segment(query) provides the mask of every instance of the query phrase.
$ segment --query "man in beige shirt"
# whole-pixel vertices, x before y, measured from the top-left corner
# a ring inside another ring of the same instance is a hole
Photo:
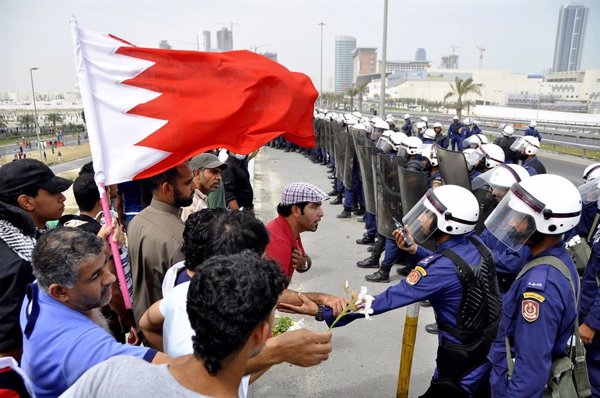
[[[139,213],[131,222],[128,229],[128,244],[132,270],[134,294],[133,304],[136,323],[150,305],[162,298],[161,286],[166,270],[174,264],[185,259],[181,251],[183,239],[184,224],[180,217],[181,207],[192,205],[192,197],[195,187],[192,171],[188,160],[171,169],[148,179],[153,191],[153,197],[150,205]]]
[[[221,171],[227,168],[227,164],[220,161],[218,157],[210,153],[203,153],[191,159],[190,163],[193,173],[193,179],[196,186],[193,197],[193,203],[189,206],[182,208],[181,218],[184,223],[190,214],[209,207],[208,200],[208,194],[217,190],[221,182]]]

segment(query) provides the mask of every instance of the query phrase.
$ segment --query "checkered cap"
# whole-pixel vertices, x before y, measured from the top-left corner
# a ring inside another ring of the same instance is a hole
[[[292,183],[286,186],[283,190],[280,204],[285,206],[303,202],[320,202],[329,199],[329,195],[317,187],[311,184],[303,182],[298,182],[296,183]]]

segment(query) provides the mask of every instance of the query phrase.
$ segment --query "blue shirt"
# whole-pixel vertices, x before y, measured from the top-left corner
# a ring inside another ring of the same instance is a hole
[[[578,225],[566,233],[565,232],[564,241],[570,240],[573,236],[578,235],[587,239],[591,229],[596,215],[599,211],[597,202],[593,202],[583,203],[581,217]],[[591,242],[589,242],[591,247]]]
[[[405,121],[405,123],[402,128],[402,132],[404,132],[407,136],[411,136],[412,134],[412,124],[409,118]]]
[[[530,127],[525,131],[524,135],[527,136],[532,136],[536,138],[541,142],[542,139],[541,134],[534,128]]]
[[[448,258],[438,253],[440,250],[450,249],[462,258],[469,264],[478,264],[481,259],[480,253],[474,245],[468,241],[466,235],[453,236],[448,240],[438,245],[438,251],[434,253],[420,246],[415,256],[421,259],[417,264],[427,272],[415,284],[409,284],[405,279],[376,296],[372,304],[373,316],[420,301],[429,300],[435,311],[438,321],[453,328],[457,328],[457,314],[461,306],[463,291],[462,284],[457,275],[455,264]],[[483,365],[468,373],[461,381],[461,386],[472,393],[488,369],[488,365]],[[438,342],[440,345],[443,339],[459,344],[459,340],[444,331],[440,330],[438,336]],[[342,326],[364,315],[356,314],[350,314],[341,319],[335,326]],[[328,324],[332,323],[334,318],[331,311],[325,308],[324,317]],[[437,368],[433,377],[437,378]]]
[[[592,247],[592,252],[588,263],[585,269],[582,279],[582,288],[579,309],[579,323],[585,323],[590,327],[596,330],[593,340],[591,345],[586,346],[586,352],[587,356],[592,358],[597,361],[600,361],[600,332],[597,331],[600,330],[600,289],[596,278],[600,273],[600,242],[596,242]]]
[[[531,256],[531,252],[528,246],[524,245],[517,251],[514,251],[499,240],[486,228],[480,235],[481,239],[490,250],[493,256],[495,266],[498,273],[505,273],[517,275],[528,261]]]
[[[25,299],[21,308],[20,321],[23,334],[23,354],[21,366],[32,382],[35,393],[38,397],[57,397],[74,383],[86,370],[107,359],[117,355],[130,355],[151,362],[156,354],[155,350],[150,348],[127,345],[119,343],[107,331],[81,312],[72,309],[50,297],[35,284],[30,284],[27,290],[31,292]],[[27,309],[30,303],[29,295],[31,298],[31,308]]]
[[[452,138],[458,135],[460,130],[464,125],[462,123],[458,122],[450,124],[450,125],[448,129],[448,136]]]
[[[490,382],[494,398],[509,397],[542,397],[553,359],[564,356],[572,333],[576,315],[575,300],[570,283],[560,271],[549,265],[538,265],[512,284],[511,289],[503,296],[503,312],[497,337],[492,346],[488,358],[492,365]],[[579,291],[579,278],[573,262],[562,241],[536,256],[554,256],[563,261],[570,271],[575,288]],[[507,335],[510,341],[515,360],[514,371],[510,383],[507,378],[507,361],[505,349],[505,339]],[[527,305],[537,307],[535,319],[531,315],[527,320],[522,309],[524,299]]]

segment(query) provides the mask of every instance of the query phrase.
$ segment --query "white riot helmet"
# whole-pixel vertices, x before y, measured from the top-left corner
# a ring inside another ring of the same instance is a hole
[[[402,132],[392,132],[388,138],[391,144],[393,150],[397,152],[402,141],[407,138],[406,134]]]
[[[453,121],[458,121],[459,120],[459,116],[458,115],[454,115],[453,117]]]
[[[430,164],[434,167],[438,166],[439,162],[437,157],[436,146],[433,144],[424,144],[421,148],[421,156],[429,160]]]
[[[436,188],[430,189],[412,209],[403,218],[403,223],[417,241],[421,244],[426,240],[438,229],[444,233],[452,235],[462,235],[473,231],[478,220],[479,214],[479,205],[476,198],[468,189],[455,185],[443,185]]]
[[[505,162],[505,154],[502,148],[496,144],[492,144],[488,143],[489,144],[482,144],[479,148],[480,152],[481,150],[485,156],[485,164],[486,168],[493,168]]]
[[[424,129],[425,127],[425,123],[421,121],[420,121],[416,123],[416,128],[419,129]]]
[[[583,173],[583,180],[586,181],[590,181],[599,177],[600,177],[600,163],[594,163],[586,167]]]
[[[512,125],[507,124],[505,125],[504,125],[501,132],[503,136],[511,137],[514,133],[514,129]]]
[[[468,117],[467,117],[463,120],[463,124],[465,125],[469,125],[472,124],[471,119]]]
[[[441,123],[439,122],[435,122],[433,128],[436,129],[434,128],[438,128],[442,129],[443,127]]]
[[[385,122],[381,117],[377,116],[375,117],[374,117],[369,121],[373,124],[374,124],[378,122]]]
[[[476,134],[469,137],[463,141],[463,147],[477,148],[483,144],[487,144],[488,140],[486,136],[482,134]]]
[[[540,146],[540,142],[536,137],[530,136],[521,136],[511,145],[510,149],[514,151],[520,153],[522,149],[526,155],[531,156],[535,155],[539,152]]]
[[[529,125],[530,128],[535,128],[537,126],[537,122],[534,120],[532,120]]]
[[[353,114],[352,115],[355,117],[360,119],[361,117],[362,119],[362,115],[361,112],[355,111],[351,113]]]
[[[404,120],[410,119],[411,115],[410,117],[410,114],[405,114],[404,116]]]
[[[477,127],[478,123],[476,120],[472,120],[471,124],[472,122],[472,125],[476,125]]]
[[[436,134],[434,130],[429,128],[428,129],[427,128],[423,134],[423,138],[426,139],[431,139],[431,140],[435,139]]]
[[[427,123],[428,123],[428,118],[426,116],[422,116],[420,119],[422,122]]]
[[[472,190],[474,191],[478,189],[486,189],[485,187],[489,187],[487,189],[491,189],[492,195],[497,204],[502,198],[503,198],[512,185],[521,181],[529,177],[529,174],[525,168],[519,165],[513,164],[501,164],[496,167],[487,171],[473,179],[472,184]]]
[[[467,167],[468,171],[472,171],[477,164],[478,164],[482,157],[481,155],[477,155],[475,154],[480,152],[475,149],[476,148],[467,148],[462,151],[463,155],[465,156],[465,160]]]
[[[568,180],[561,176],[550,174],[541,174],[527,178],[520,182],[513,185],[509,191],[485,222],[485,226],[493,235],[507,246],[515,251],[519,250],[536,231],[548,235],[561,235],[576,226],[580,220],[582,207],[580,194],[575,186]]]
[[[375,146],[383,152],[386,153],[390,152],[393,148],[391,143],[389,139],[390,135],[394,132],[391,130],[385,130],[381,135],[378,140]]]
[[[384,130],[388,130],[389,128],[389,127],[388,123],[387,123],[380,118],[377,120],[376,120],[373,126],[375,128]]]
[[[366,126],[365,124],[361,122],[362,123],[357,123],[352,126],[353,129],[363,131],[367,132],[366,131]]]
[[[600,179],[595,179],[587,182],[579,186],[578,189],[583,203],[586,204],[594,202],[597,202],[600,197]]]
[[[393,114],[387,114],[386,116],[386,120],[388,118],[394,118]]]
[[[393,117],[387,117],[385,121],[389,124],[394,124],[395,120]]]
[[[408,137],[401,141],[400,145],[399,150],[404,149],[408,155],[416,155],[420,153],[420,149],[423,145],[421,140],[417,137],[411,137]]]

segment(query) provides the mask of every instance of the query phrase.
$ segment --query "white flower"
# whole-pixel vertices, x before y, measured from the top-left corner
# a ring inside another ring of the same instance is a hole
[[[372,307],[372,302],[374,301],[374,297],[370,295],[365,295],[363,298],[363,308],[357,312],[365,315],[365,318],[370,320],[371,319],[370,314],[373,314],[374,310],[370,307]]]
[[[304,318],[303,318],[296,322],[295,320],[292,324],[293,325],[289,327],[287,331],[291,331],[301,329],[305,327],[304,324]]]
[[[346,280],[345,285],[345,286],[346,291],[349,287],[349,283],[348,280]]]

